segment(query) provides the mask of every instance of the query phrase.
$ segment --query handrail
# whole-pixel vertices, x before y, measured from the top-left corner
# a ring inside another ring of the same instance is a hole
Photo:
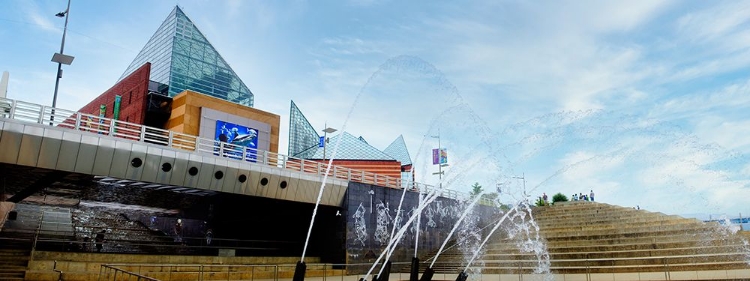
[[[33,239],[33,243],[31,251],[31,257],[33,260],[34,253],[36,249],[37,242],[39,238],[39,234],[41,230],[43,224],[45,212],[46,211],[42,210],[40,218],[39,224],[35,232],[34,238]]]
[[[52,126],[135,141],[165,146],[177,149],[199,153],[205,155],[212,155],[238,161],[250,162],[255,164],[272,166],[304,173],[312,173],[321,176],[325,174],[325,163],[292,157],[277,153],[240,146],[233,144],[186,134],[103,117],[95,115],[57,108],[6,98],[0,98],[0,117],[48,126]],[[429,185],[410,181],[405,182],[401,179],[349,168],[341,166],[334,166],[329,176],[339,179],[356,182],[379,185],[391,188],[409,188],[424,193],[436,187]],[[468,199],[470,195],[451,190],[443,190],[441,196],[453,199],[464,200]],[[486,205],[493,205],[491,200],[482,198],[479,203]]]

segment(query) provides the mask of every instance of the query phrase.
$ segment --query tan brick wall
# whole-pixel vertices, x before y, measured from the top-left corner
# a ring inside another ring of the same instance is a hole
[[[166,127],[167,130],[198,136],[199,135],[200,123],[201,118],[200,113],[200,108],[204,107],[223,112],[266,123],[271,125],[270,140],[270,151],[278,154],[279,143],[280,121],[280,116],[272,113],[263,111],[255,108],[248,107],[192,91],[186,90],[173,98],[172,113]]]

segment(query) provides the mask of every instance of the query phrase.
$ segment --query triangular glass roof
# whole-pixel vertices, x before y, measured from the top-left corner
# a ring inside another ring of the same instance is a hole
[[[319,144],[319,140],[320,136],[315,129],[309,122],[292,100],[290,107],[289,130],[289,135],[288,156],[305,159],[312,157],[316,150]]]
[[[402,135],[401,135],[393,141],[383,152],[400,161],[402,166],[408,165],[412,164],[408,150]]]
[[[331,158],[336,144],[339,140],[337,139],[341,138],[341,143],[339,146],[334,159],[345,160],[398,160],[393,157],[366,143],[365,141],[346,132],[342,133],[330,138],[328,146],[325,150],[326,158]],[[322,159],[324,148],[317,148],[314,154],[309,158],[314,159]]]
[[[179,7],[176,6],[119,79],[121,80],[147,62],[151,62],[151,71],[150,80],[158,82],[169,86],[169,96],[174,96],[185,90],[192,90],[204,94],[240,104],[252,107],[254,103],[254,95],[194,24]]]
[[[342,140],[334,159],[357,160],[376,160],[399,161],[402,166],[412,164],[409,154],[402,136],[400,136],[383,151],[371,146],[362,136],[356,137],[346,132],[330,137],[325,149],[319,146],[321,136],[310,123],[295,103],[291,100],[290,111],[288,156],[305,159],[324,159],[323,155],[325,150],[326,159],[330,159],[333,154],[334,148],[340,137]]]

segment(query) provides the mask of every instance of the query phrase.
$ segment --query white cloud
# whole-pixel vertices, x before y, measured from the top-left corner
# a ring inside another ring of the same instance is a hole
[[[697,41],[711,41],[733,33],[750,19],[750,3],[739,1],[725,1],[713,3],[708,9],[692,12],[682,16],[677,21],[677,26],[678,30],[682,35]]]
[[[28,18],[35,26],[40,28],[45,31],[59,33],[60,29],[56,27],[52,20],[53,19],[57,19],[54,14],[50,15],[42,15],[39,10],[39,7],[32,3],[27,5],[23,5],[23,13],[25,13]]]

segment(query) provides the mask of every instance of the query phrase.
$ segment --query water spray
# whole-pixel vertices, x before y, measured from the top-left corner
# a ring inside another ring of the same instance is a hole
[[[392,245],[388,245],[386,248],[376,260],[373,265],[364,276],[368,276],[371,274],[375,267],[386,254],[392,252],[391,248],[396,246],[398,241],[399,241],[407,229],[409,225],[413,222],[417,215],[428,205],[438,197],[439,193],[443,189],[435,189],[429,194],[423,204],[419,206],[417,210],[409,219],[396,235],[394,241],[397,242]],[[364,277],[359,280],[361,281],[365,281]],[[377,279],[373,281],[378,281]]]
[[[479,194],[475,195],[475,197],[472,201],[468,206],[462,215],[456,222],[448,235],[439,249],[436,256],[434,257],[432,262],[424,272],[420,281],[431,281],[432,277],[433,277],[434,273],[433,267],[438,257],[443,250],[447,243],[454,233],[455,231],[473,207],[480,199],[484,194],[484,192],[480,192]]]
[[[415,238],[414,254],[412,258],[411,265],[410,276],[409,281],[418,281],[419,267],[419,259],[417,253],[419,242],[419,235],[421,224],[421,211],[417,216],[417,221],[416,225]],[[418,206],[422,204],[422,194],[418,192]],[[412,169],[413,172],[413,166]]]
[[[508,211],[496,224],[480,245],[476,249],[472,257],[469,261],[466,266],[459,274],[456,281],[464,281],[467,279],[468,275],[466,272],[470,266],[476,258],[486,243],[492,235],[509,216],[512,212],[518,213],[518,205],[516,205]]]

